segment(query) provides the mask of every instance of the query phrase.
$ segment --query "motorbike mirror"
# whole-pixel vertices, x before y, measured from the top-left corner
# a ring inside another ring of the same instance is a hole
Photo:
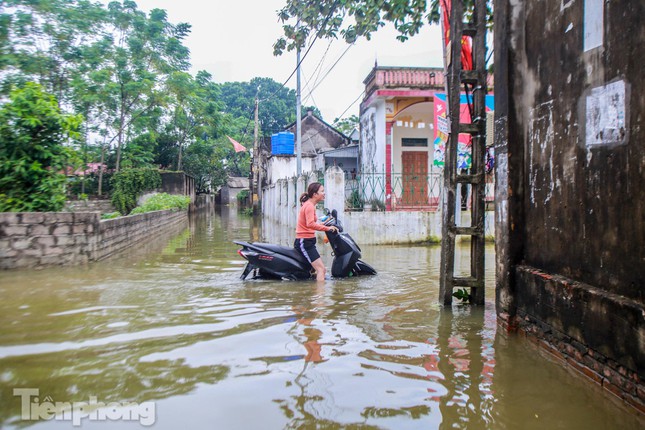
[[[337,211],[338,210],[334,209],[331,211],[331,215],[332,217],[337,219]]]

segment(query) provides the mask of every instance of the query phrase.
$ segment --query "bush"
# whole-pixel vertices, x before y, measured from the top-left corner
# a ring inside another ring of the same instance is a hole
[[[361,198],[358,190],[353,190],[350,195],[350,196],[346,201],[346,206],[351,209],[362,209],[364,205],[364,202],[362,198]]]
[[[369,201],[372,211],[385,211],[386,207],[385,203],[382,201],[378,199],[375,198]]]
[[[112,212],[110,213],[105,213],[101,215],[101,219],[111,219],[116,218],[121,216],[123,215],[119,212]]]
[[[131,211],[131,214],[137,214],[155,211],[175,209],[178,210],[183,210],[187,209],[190,203],[190,197],[181,195],[170,195],[166,193],[160,193],[152,196],[142,205]]]
[[[241,190],[236,196],[237,200],[242,203],[243,202],[247,200],[250,194],[249,190],[245,189],[243,190]]]
[[[115,173],[111,180],[113,189],[112,199],[112,203],[117,210],[123,214],[129,214],[136,206],[138,198],[143,192],[153,190],[161,186],[161,175],[157,169],[145,168],[139,169],[130,169]]]
[[[25,84],[22,88],[11,92],[10,99],[0,107],[0,212],[35,212],[58,211],[64,207],[66,178],[64,171],[74,158],[74,151],[66,145],[71,137],[76,137],[83,118],[79,115],[67,115],[62,113],[54,96],[44,92],[41,86],[31,82]]]

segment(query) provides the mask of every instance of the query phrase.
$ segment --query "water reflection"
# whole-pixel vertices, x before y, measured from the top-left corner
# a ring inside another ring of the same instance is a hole
[[[71,427],[71,423],[51,421],[30,422],[20,421],[20,399],[12,395],[13,388],[32,387],[56,401],[84,401],[95,395],[102,401],[156,401],[157,428],[390,428],[403,429],[434,428],[512,429],[519,428],[642,428],[636,416],[606,401],[602,394],[568,375],[560,366],[543,359],[522,339],[497,333],[493,304],[493,249],[488,246],[486,267],[488,304],[485,309],[456,305],[449,311],[437,305],[440,247],[363,246],[364,259],[378,268],[379,276],[330,281],[321,286],[313,282],[239,281],[244,262],[238,257],[232,239],[261,240],[267,227],[235,212],[223,211],[196,215],[186,230],[155,245],[149,253],[137,251],[114,260],[82,268],[3,272],[0,282],[0,427]],[[324,258],[331,259],[329,245],[320,246]],[[110,422],[108,428],[125,426],[134,423]],[[458,266],[468,268],[466,256]]]

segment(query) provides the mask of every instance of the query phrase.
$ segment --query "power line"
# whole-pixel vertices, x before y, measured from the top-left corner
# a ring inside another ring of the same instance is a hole
[[[355,46],[352,44],[350,45],[348,45],[348,46],[345,50],[329,69],[328,69],[323,77],[316,84],[310,91],[308,96],[306,98],[305,96],[305,101],[311,96],[313,92],[324,80],[338,63],[349,50],[352,46]]]
[[[340,120],[343,116],[365,93],[364,89],[352,103],[339,115],[337,119]],[[337,123],[339,121],[334,121],[334,123],[332,125]]]
[[[307,50],[287,79],[285,81],[276,91],[267,98],[260,101],[265,101],[276,95],[278,91],[283,88],[296,72],[317,40],[318,40],[319,31],[317,31],[314,38],[313,42],[309,46]],[[337,1],[335,2],[320,28],[324,28],[331,17],[336,8]]]

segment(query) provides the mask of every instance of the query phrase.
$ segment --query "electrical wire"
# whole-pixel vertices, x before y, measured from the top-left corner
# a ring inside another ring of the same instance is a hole
[[[319,32],[317,31],[314,38],[313,42],[309,46],[305,53],[289,76],[280,87],[271,95],[265,99],[260,101],[265,101],[271,99],[281,89],[285,86],[297,71],[315,43],[318,39]],[[337,2],[335,2],[331,9],[329,13],[325,18],[320,28],[325,28],[327,23],[336,9]]]
[[[334,63],[326,72],[319,82],[317,82],[315,86],[310,90],[309,95],[306,96],[304,100],[306,102],[308,98],[312,95],[313,92],[324,80],[334,68],[338,63],[354,44],[350,44],[352,45],[348,45],[346,49]]]

